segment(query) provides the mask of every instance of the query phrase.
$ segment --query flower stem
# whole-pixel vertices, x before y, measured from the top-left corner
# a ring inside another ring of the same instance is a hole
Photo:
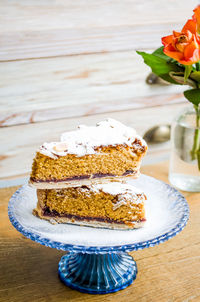
[[[198,107],[194,105],[194,106],[196,113],[196,127],[194,135],[194,141],[193,146],[191,152],[191,159],[193,160],[197,159],[198,163],[199,171],[200,169],[200,111]]]

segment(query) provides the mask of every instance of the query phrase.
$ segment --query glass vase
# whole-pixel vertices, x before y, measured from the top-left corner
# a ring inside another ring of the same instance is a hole
[[[183,111],[175,120],[172,124],[171,133],[171,150],[169,172],[169,180],[172,185],[179,189],[190,192],[200,192],[200,157],[198,161],[198,156],[200,156],[200,118],[198,110],[191,106]]]

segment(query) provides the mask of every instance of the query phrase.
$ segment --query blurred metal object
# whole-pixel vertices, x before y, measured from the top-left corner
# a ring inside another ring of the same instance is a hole
[[[146,83],[150,85],[158,84],[163,85],[169,85],[171,84],[167,82],[162,79],[155,74],[154,73],[150,73],[147,77],[146,79]]]
[[[171,126],[169,125],[158,125],[160,126],[155,126],[151,128],[145,133],[143,137],[147,143],[152,144],[158,143],[162,143],[168,141],[170,138],[170,134]]]

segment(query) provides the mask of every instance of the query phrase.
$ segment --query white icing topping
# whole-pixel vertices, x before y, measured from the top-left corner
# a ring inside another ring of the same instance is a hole
[[[100,190],[106,193],[113,195],[124,194],[124,193],[135,194],[142,194],[143,192],[139,189],[131,185],[130,184],[113,181],[113,182],[104,183],[100,184],[92,184],[91,187],[94,191],[100,191]]]
[[[113,119],[107,119],[107,120],[100,122],[95,126],[89,127],[84,125],[80,125],[76,131],[72,131],[61,134],[61,142],[57,142],[45,143],[40,147],[39,152],[50,157],[56,158],[56,155],[63,156],[67,154],[74,154],[79,157],[90,154],[94,154],[98,151],[95,151],[95,147],[114,145],[112,146],[123,144],[130,146],[137,137],[140,141],[141,139],[142,144],[146,146],[145,141],[141,137],[137,135],[135,130],[131,128],[126,126],[119,122]]]
[[[94,185],[94,184],[90,186],[90,190],[94,191],[95,192],[104,191],[102,192],[110,194],[116,196],[117,196],[117,201],[113,206],[113,210],[115,210],[122,206],[122,205],[126,205],[128,201],[132,203],[131,207],[135,206],[134,205],[134,204],[138,204],[142,202],[144,202],[145,198],[143,191],[133,186],[126,183],[116,182],[107,182],[109,183],[102,184],[98,184]]]

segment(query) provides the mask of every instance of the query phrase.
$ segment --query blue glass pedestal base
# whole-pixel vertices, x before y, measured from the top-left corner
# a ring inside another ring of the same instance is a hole
[[[59,276],[62,281],[68,286],[79,291],[92,294],[103,294],[115,292],[123,289],[130,285],[136,277],[137,272],[137,268],[136,263],[131,256],[126,253],[110,254],[91,254],[75,253],[71,252],[71,253],[64,255],[61,259],[59,263]]]

